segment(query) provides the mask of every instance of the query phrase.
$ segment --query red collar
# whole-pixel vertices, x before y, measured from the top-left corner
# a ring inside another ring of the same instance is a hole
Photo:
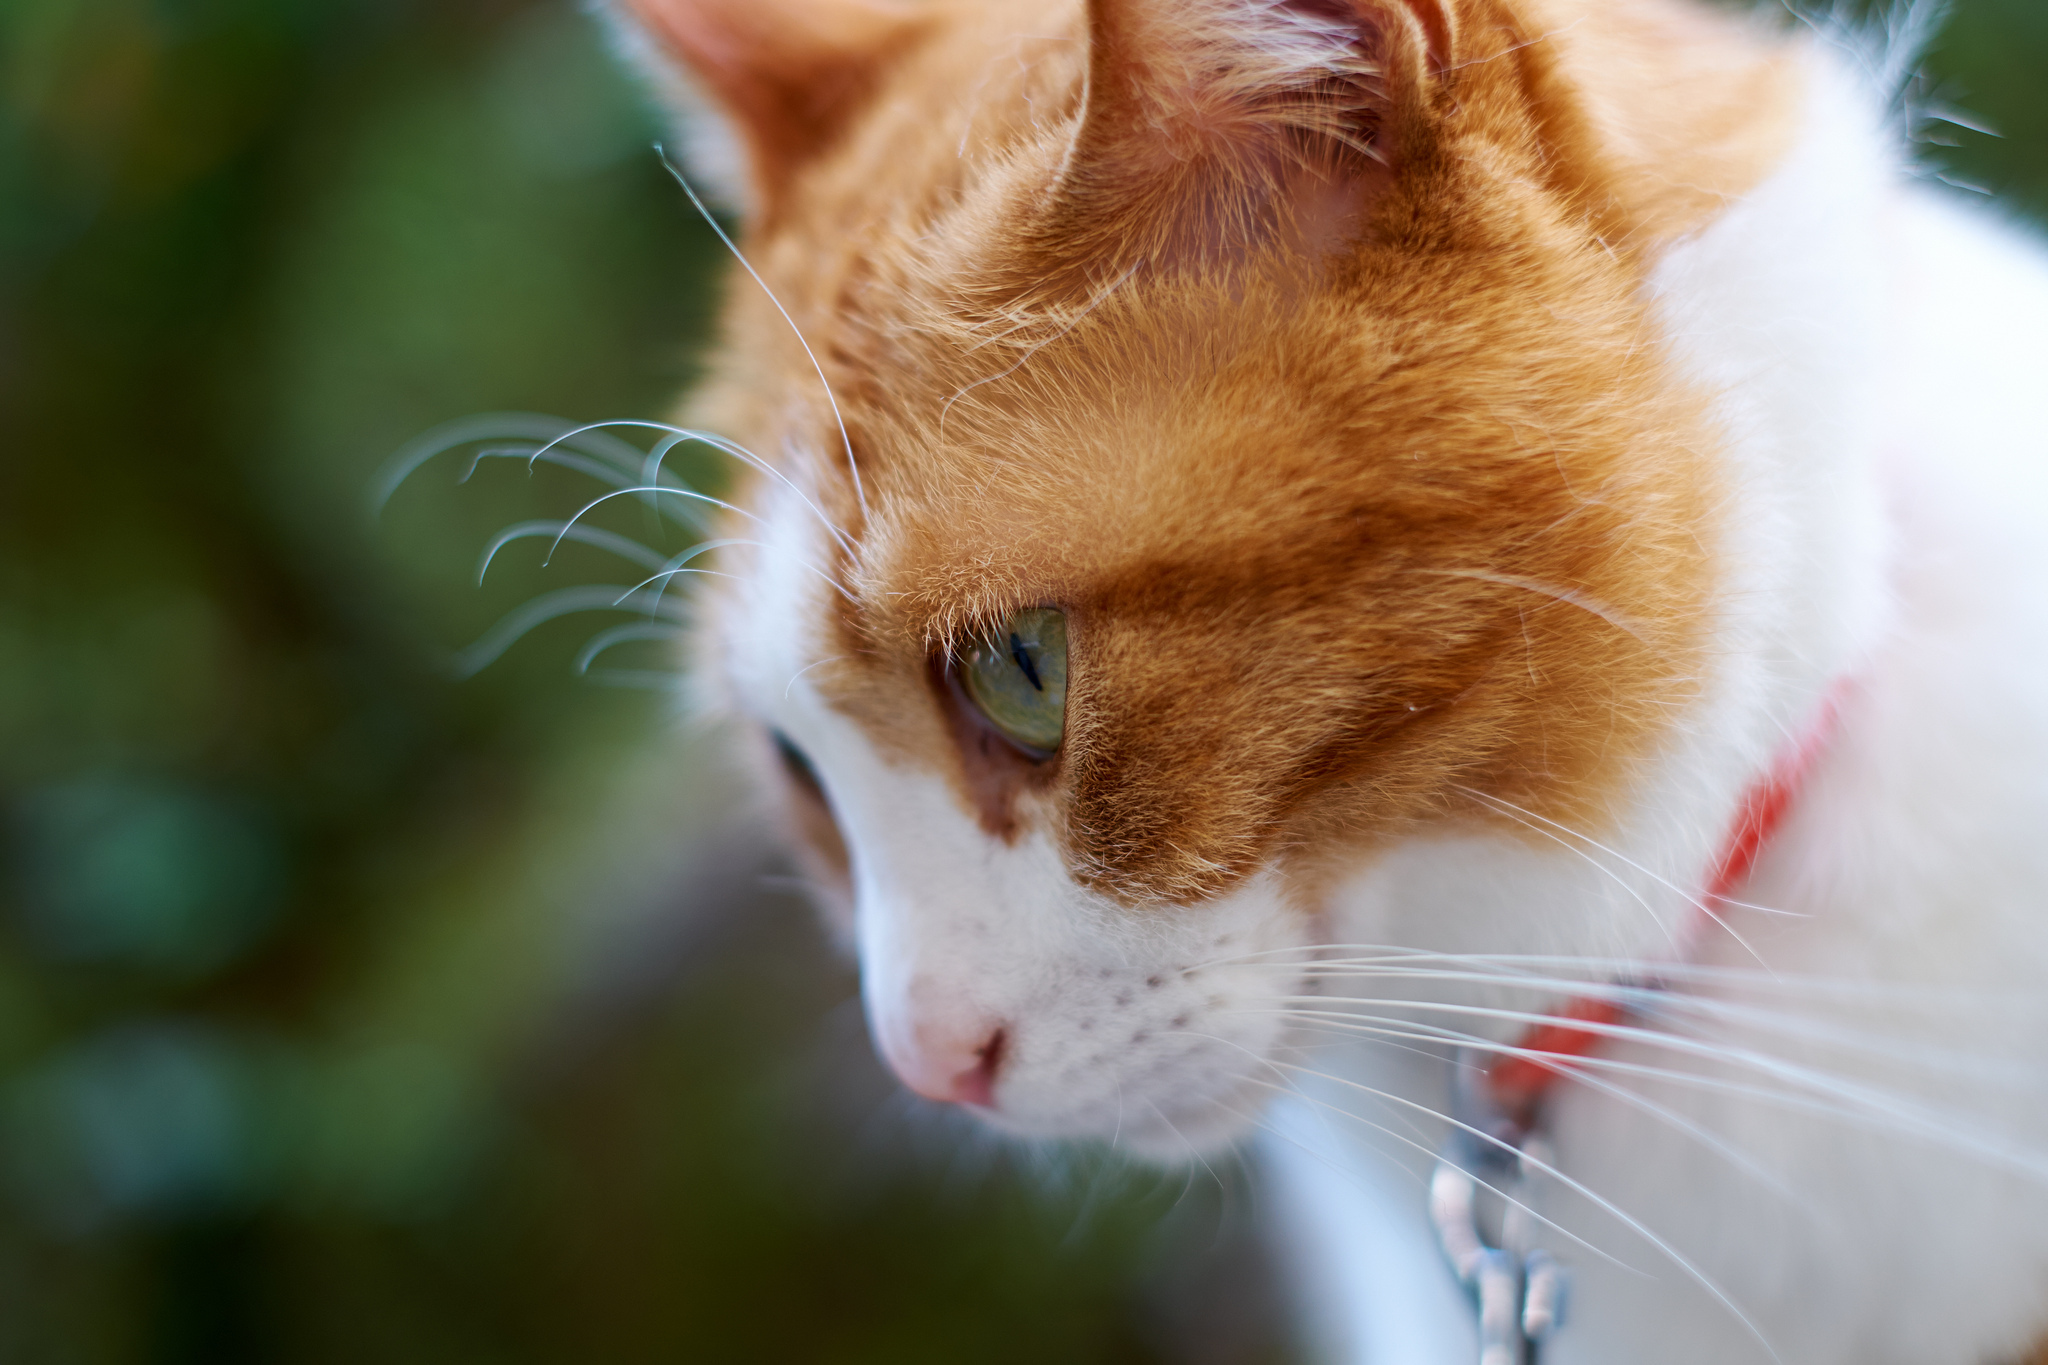
[[[1760,853],[1778,831],[1836,729],[1846,683],[1839,682],[1829,690],[1807,728],[1776,754],[1769,769],[1747,788],[1694,905],[1693,941],[1721,923],[1721,914],[1750,873]],[[1572,1073],[1571,1060],[1588,1053],[1613,1026],[1627,1021],[1628,1007],[1616,997],[1579,997],[1569,1001],[1550,1021],[1530,1026],[1488,1070],[1486,1088],[1497,1107],[1524,1133],[1534,1125],[1541,1102],[1559,1079]]]

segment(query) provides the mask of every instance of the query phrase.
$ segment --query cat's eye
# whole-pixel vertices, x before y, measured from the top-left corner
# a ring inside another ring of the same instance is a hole
[[[998,732],[1033,755],[1048,756],[1060,747],[1063,734],[1068,662],[1065,614],[1053,609],[1035,608],[1014,613],[973,644],[960,665],[959,677],[969,698]]]
[[[808,795],[822,802],[825,800],[823,785],[807,755],[780,730],[770,730],[770,737],[786,773],[796,785]]]

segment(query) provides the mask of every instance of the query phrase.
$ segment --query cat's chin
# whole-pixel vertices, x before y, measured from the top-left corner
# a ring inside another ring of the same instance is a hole
[[[1120,1115],[1107,1115],[1104,1122],[1032,1122],[1029,1117],[987,1108],[971,1108],[974,1118],[1003,1135],[1024,1141],[1103,1147],[1119,1155],[1162,1167],[1198,1164],[1241,1148],[1258,1123],[1259,1096],[1225,1106],[1207,1105],[1201,1112],[1179,1111],[1146,1102]]]
[[[1255,1126],[1252,1120],[1238,1115],[1217,1113],[1197,1118],[1173,1119],[1170,1123],[1156,1119],[1148,1125],[1129,1126],[1112,1137],[1113,1150],[1151,1164],[1170,1168],[1203,1163],[1241,1147]]]

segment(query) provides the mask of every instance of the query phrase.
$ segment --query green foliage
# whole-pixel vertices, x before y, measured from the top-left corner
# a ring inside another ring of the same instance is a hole
[[[1122,1195],[1111,1176],[1049,1198],[1000,1160],[961,1185],[946,1142],[912,1143],[856,1027],[819,1070],[818,1027],[853,989],[797,906],[758,887],[760,838],[721,823],[736,794],[654,694],[591,686],[569,667],[589,625],[546,625],[478,679],[451,677],[451,653],[536,592],[616,574],[594,549],[514,542],[475,587],[477,551],[503,525],[569,513],[597,489],[562,471],[430,463],[373,524],[364,503],[388,453],[442,420],[515,407],[595,418],[660,416],[686,382],[710,313],[717,245],[648,151],[657,126],[583,15],[523,0],[407,6],[375,0],[21,0],[0,9],[0,953],[0,1359],[71,1362],[289,1360],[1150,1360],[1141,1306],[1162,1199]],[[636,505],[596,522],[673,552]],[[670,467],[715,485],[718,466],[682,449]]]

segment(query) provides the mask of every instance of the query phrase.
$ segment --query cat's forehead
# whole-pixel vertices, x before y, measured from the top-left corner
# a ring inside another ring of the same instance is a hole
[[[1037,598],[1136,612],[1192,607],[1205,597],[1276,596],[1338,585],[1370,563],[1451,557],[1484,562],[1565,516],[1587,532],[1604,519],[1585,490],[1665,479],[1686,463],[1696,409],[1667,380],[1628,279],[1563,268],[1548,294],[1540,271],[1506,280],[1479,255],[1419,264],[1391,252],[1378,267],[1305,295],[1294,281],[1124,278],[1077,306],[1012,319],[1008,334],[991,342],[985,324],[940,325],[933,300],[915,299],[886,347],[839,347],[854,383],[840,390],[846,442],[813,406],[802,437],[816,475],[864,525],[861,548],[845,565],[857,597],[874,610],[940,637]],[[847,311],[832,321],[861,338],[902,320]],[[849,496],[857,467],[864,509]]]

